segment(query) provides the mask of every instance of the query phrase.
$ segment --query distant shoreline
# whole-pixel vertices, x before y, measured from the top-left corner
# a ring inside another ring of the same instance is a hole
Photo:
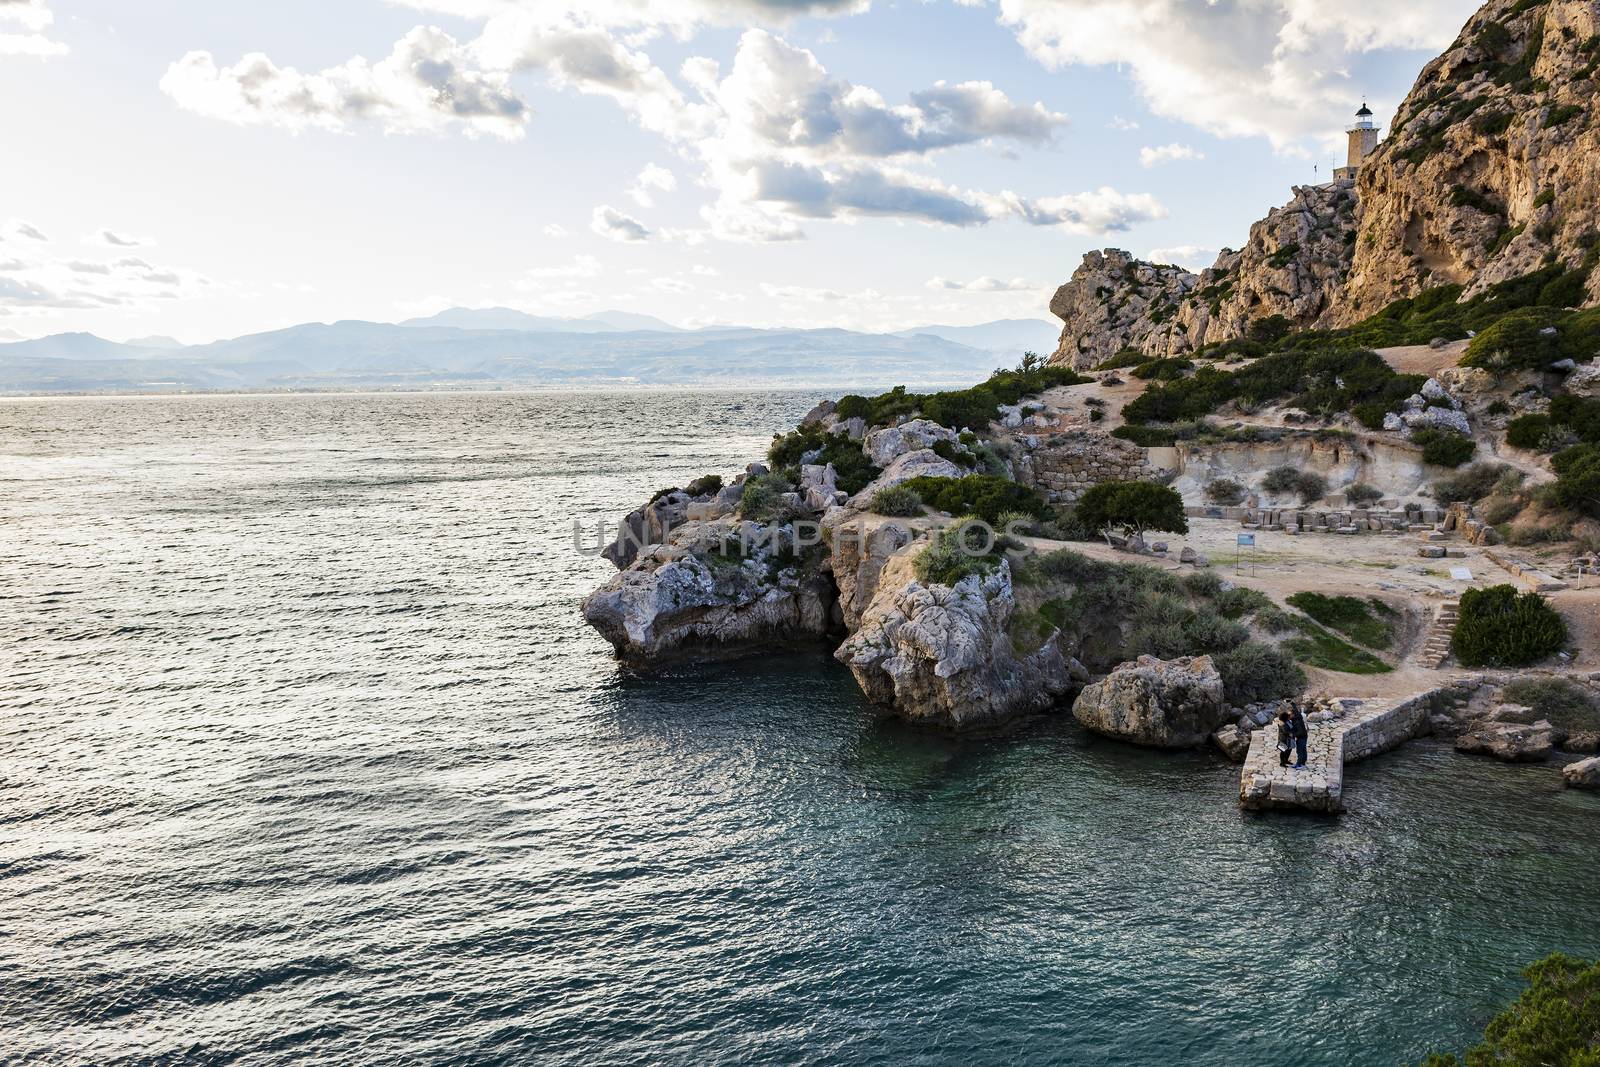
[[[386,388],[364,387],[309,389],[250,389],[147,391],[117,390],[38,392],[0,392],[0,401],[84,399],[151,399],[290,396],[543,395],[559,393],[747,393],[757,391],[810,392],[814,391],[877,393],[905,383],[862,382],[824,383],[783,380],[704,384],[684,383],[629,383],[613,382],[559,385],[532,384],[487,388],[476,388],[454,385],[437,388],[405,387]],[[919,380],[914,387],[918,389],[961,388],[975,383],[964,379]]]

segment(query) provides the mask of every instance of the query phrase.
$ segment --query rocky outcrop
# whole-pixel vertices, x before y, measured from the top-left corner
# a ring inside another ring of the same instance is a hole
[[[970,472],[930,450],[923,449],[901,454],[896,458],[869,484],[848,500],[850,508],[865,509],[870,507],[875,496],[880,490],[901,484],[914,478],[923,476],[957,478]]]
[[[1071,280],[1053,296],[1049,309],[1066,324],[1052,362],[1087,370],[1131,346],[1153,357],[1185,355],[1208,343],[1245,336],[1257,321],[1281,315],[1292,327],[1308,327],[1321,320],[1351,261],[1356,201],[1352,183],[1340,182],[1325,186],[1295,187],[1291,201],[1252,226],[1244,248],[1224,251],[1213,266],[1196,275],[1175,266],[1146,263],[1117,248],[1087,253]]]
[[[771,528],[730,519],[707,523],[688,523],[673,532],[667,544],[647,546],[630,565],[585,599],[582,608],[585,619],[612,644],[619,658],[636,667],[655,667],[683,657],[711,658],[766,647],[820,640],[834,629],[834,584],[823,568],[823,556],[814,550],[794,551],[795,527]]]
[[[1047,710],[1087,675],[1060,644],[1060,634],[1054,634],[1033,653],[1018,653],[1006,631],[1015,606],[1008,563],[1001,561],[990,572],[966,576],[952,587],[920,582],[915,575],[915,560],[922,547],[914,544],[900,551],[883,566],[875,595],[862,614],[858,631],[840,646],[835,657],[847,665],[866,695],[877,703],[895,708],[907,720],[957,728],[993,725],[1019,715]]]
[[[863,449],[875,467],[888,468],[894,460],[908,453],[931,449],[937,442],[944,441],[957,448],[957,435],[955,431],[927,419],[915,419],[896,426],[887,426],[867,432],[863,441]]]
[[[1566,787],[1600,791],[1600,757],[1593,757],[1563,767],[1563,776]]]
[[[859,628],[863,614],[877,592],[882,571],[889,559],[912,542],[915,534],[906,523],[899,521],[875,521],[869,517],[839,507],[823,518],[824,533],[832,550],[831,566],[838,591],[838,602],[844,624],[851,632]]]
[[[1555,741],[1553,728],[1549,722],[1542,720],[1532,724],[1497,722],[1486,723],[1458,737],[1455,742],[1455,748],[1462,752],[1486,755],[1507,762],[1539,762],[1548,758],[1554,749]]]
[[[1086,729],[1141,745],[1164,748],[1187,748],[1202,744],[1231,716],[1224,699],[1222,678],[1209,656],[1164,660],[1142,655],[1137,661],[1123,664],[1102,680],[1085,688],[1073,706],[1073,715]]]
[[[1243,763],[1249,752],[1253,731],[1237,723],[1223,725],[1211,735],[1211,740],[1227,759],[1235,763]]]
[[[1600,7],[1591,0],[1560,0],[1531,4],[1518,0],[1491,0],[1470,19],[1449,50],[1427,64],[1397,113],[1387,138],[1361,168],[1359,236],[1348,280],[1336,296],[1329,322],[1338,326],[1361,320],[1394,300],[1440,284],[1462,284],[1468,297],[1492,284],[1531,272],[1551,257],[1573,268],[1585,262],[1587,236],[1600,226],[1600,129],[1594,114],[1596,61],[1600,59]],[[1587,281],[1588,303],[1600,298],[1600,271],[1591,271]]]
[[[1592,0],[1490,0],[1470,19],[1448,51],[1428,63],[1397,112],[1387,137],[1363,163],[1355,180],[1295,189],[1292,201],[1254,225],[1242,251],[1224,251],[1212,267],[1198,274],[1136,260],[1118,249],[1091,252],[1050,303],[1065,325],[1053,362],[1088,368],[1131,346],[1153,356],[1182,355],[1208,343],[1246,337],[1260,319],[1281,314],[1292,327],[1339,327],[1361,321],[1396,300],[1447,284],[1462,285],[1464,298],[1554,261],[1586,272],[1584,305],[1600,301],[1600,264],[1591,253],[1600,223],[1600,127],[1594,107],[1600,60],[1600,6]]]

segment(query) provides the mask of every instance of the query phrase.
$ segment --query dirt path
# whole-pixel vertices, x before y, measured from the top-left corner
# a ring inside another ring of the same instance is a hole
[[[1424,345],[1391,347],[1376,350],[1397,373],[1435,375],[1439,370],[1457,365],[1469,343],[1464,340],[1451,343],[1437,349]]]

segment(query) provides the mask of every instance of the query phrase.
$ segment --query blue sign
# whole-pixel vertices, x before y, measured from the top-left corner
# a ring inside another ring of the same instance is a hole
[[[1241,533],[1237,535],[1237,546],[1255,547],[1255,535],[1252,533]]]

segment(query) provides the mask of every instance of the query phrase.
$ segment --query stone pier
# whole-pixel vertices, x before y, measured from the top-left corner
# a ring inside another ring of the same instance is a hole
[[[1455,690],[1447,688],[1425,692],[1398,702],[1381,700],[1344,700],[1345,715],[1309,723],[1307,766],[1301,768],[1287,767],[1280,767],[1275,723],[1254,732],[1241,774],[1240,803],[1245,809],[1291,808],[1335,814],[1343,809],[1343,766],[1392,749],[1429,731],[1429,718]]]

